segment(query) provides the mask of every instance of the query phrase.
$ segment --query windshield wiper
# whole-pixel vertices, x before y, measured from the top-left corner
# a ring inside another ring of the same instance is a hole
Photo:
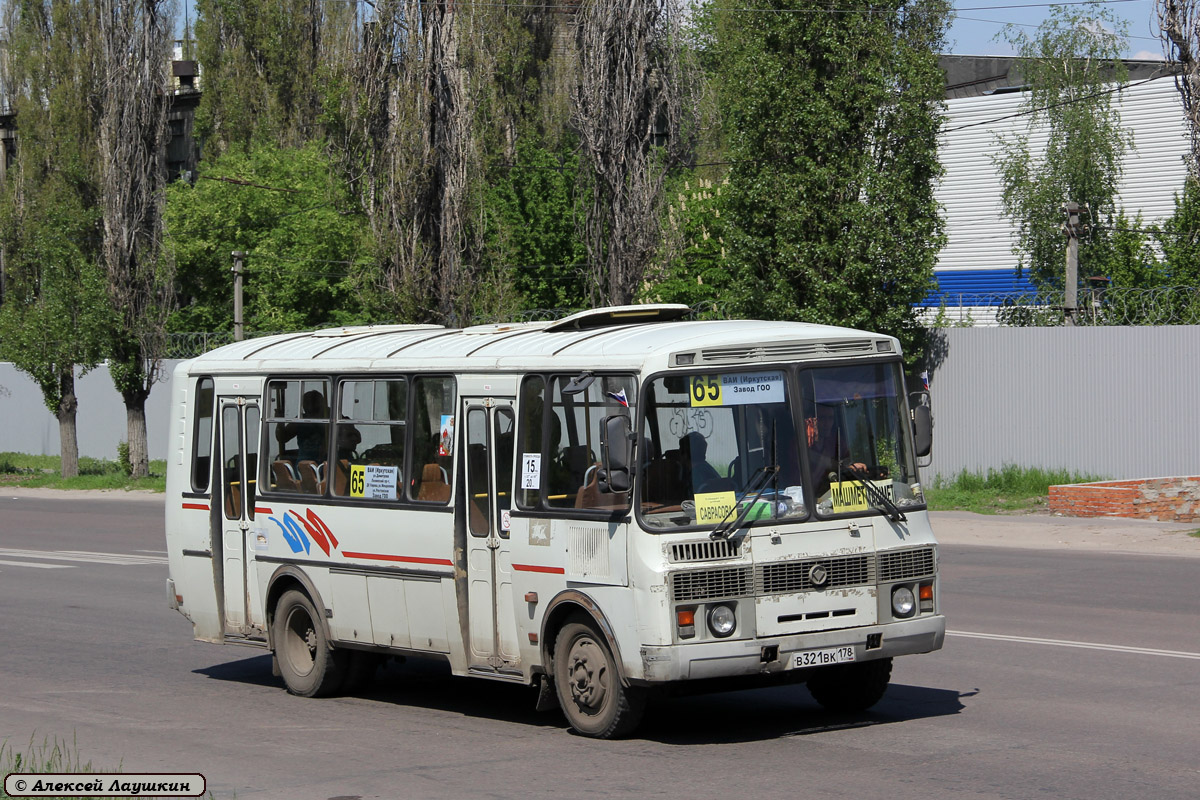
[[[776,464],[771,464],[759,468],[745,487],[740,497],[736,499],[734,505],[717,525],[710,534],[710,540],[727,539],[740,528],[769,483],[780,471],[780,467]],[[729,518],[753,491],[753,498],[741,508],[736,518],[726,527]]]
[[[873,506],[877,511],[886,512],[886,516],[893,522],[900,522],[907,521],[905,515],[885,493],[871,482],[867,476],[847,464],[839,463],[839,470],[848,474],[860,485],[861,485],[874,502]]]

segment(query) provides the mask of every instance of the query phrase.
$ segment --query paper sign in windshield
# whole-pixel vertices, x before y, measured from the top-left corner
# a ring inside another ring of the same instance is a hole
[[[858,511],[864,511],[870,508],[870,496],[862,484],[855,481],[835,482],[830,484],[831,491],[832,507],[833,513],[844,513]],[[872,484],[891,500],[895,501],[894,487],[891,479],[881,481],[873,481]]]
[[[383,465],[352,465],[350,469],[350,497],[385,500],[396,500],[399,474],[399,467]]]
[[[698,524],[718,524],[728,516],[732,517],[732,510],[736,503],[736,493],[732,491],[725,492],[701,493],[695,494],[695,502],[696,520]]]
[[[715,375],[691,376],[689,390],[691,407],[729,406],[764,403],[785,403],[784,376],[783,372],[760,372],[756,373],[730,373]]]

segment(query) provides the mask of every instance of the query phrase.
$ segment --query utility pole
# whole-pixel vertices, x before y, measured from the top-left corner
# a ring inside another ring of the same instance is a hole
[[[1079,237],[1082,227],[1080,223],[1081,214],[1087,216],[1087,208],[1081,208],[1077,202],[1067,202],[1061,210],[1068,217],[1064,228],[1068,238],[1066,258],[1065,293],[1064,304],[1065,324],[1069,326],[1073,325],[1078,304],[1078,249]]]
[[[240,341],[244,340],[243,309],[243,260],[246,255],[244,251],[233,251],[231,255],[233,259],[232,271],[234,275],[234,341]]]

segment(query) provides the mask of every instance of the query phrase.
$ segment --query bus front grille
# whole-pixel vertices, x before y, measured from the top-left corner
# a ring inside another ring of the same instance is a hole
[[[758,566],[756,570],[755,592],[758,596],[833,589],[874,584],[873,558],[868,555],[849,556],[809,559],[771,563]]]
[[[878,553],[878,570],[880,582],[887,582],[907,580],[934,575],[935,568],[934,547],[922,547],[882,552]]]
[[[671,575],[672,595],[675,602],[687,602],[743,596],[750,594],[752,586],[750,566],[678,572]]]

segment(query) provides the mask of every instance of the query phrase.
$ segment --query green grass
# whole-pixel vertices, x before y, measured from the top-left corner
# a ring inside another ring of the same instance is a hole
[[[1064,470],[1047,470],[1006,465],[999,469],[990,469],[985,473],[963,471],[949,480],[939,477],[930,486],[924,487],[929,508],[933,510],[962,510],[986,514],[1011,513],[1041,509],[1046,506],[1049,486],[1105,480],[1101,477],[1074,473]]]
[[[81,457],[79,463],[79,476],[65,480],[60,475],[60,457],[7,452],[0,454],[0,486],[14,486],[32,488],[78,489],[145,489],[161,492],[165,490],[165,476],[166,464],[164,460],[150,461],[150,477],[135,480],[129,477],[117,461]]]
[[[0,741],[0,778],[10,773],[57,773],[88,774],[96,772],[90,762],[82,764],[76,744],[56,737],[52,740],[44,739],[41,744],[37,744],[31,739],[26,752],[17,752],[8,741]],[[0,798],[10,798],[0,782]],[[69,800],[67,797],[58,800]]]

